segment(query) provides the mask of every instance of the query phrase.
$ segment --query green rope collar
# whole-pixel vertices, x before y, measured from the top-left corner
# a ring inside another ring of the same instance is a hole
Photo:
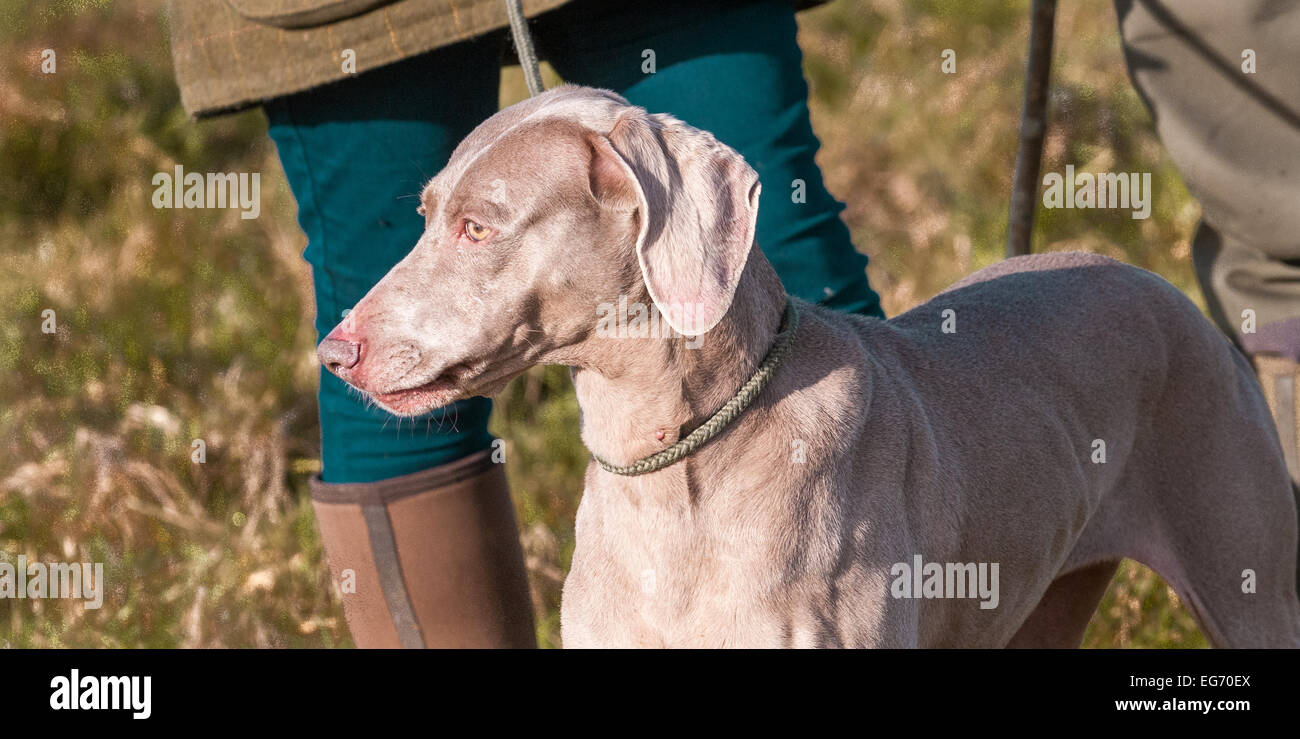
[[[681,460],[715,437],[744,410],[765,387],[788,353],[798,326],[799,317],[792,300],[787,296],[787,302],[778,331],[772,346],[756,371],[731,399],[703,424],[668,448],[624,466],[615,465],[593,454],[595,460],[606,472],[626,476],[636,476],[659,470]]]

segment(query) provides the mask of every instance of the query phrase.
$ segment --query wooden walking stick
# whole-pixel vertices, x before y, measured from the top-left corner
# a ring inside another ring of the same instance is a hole
[[[1025,89],[1011,197],[1006,252],[1007,257],[1029,254],[1032,247],[1031,243],[1037,203],[1036,199],[1043,147],[1048,120],[1048,100],[1056,0],[1033,0]]]

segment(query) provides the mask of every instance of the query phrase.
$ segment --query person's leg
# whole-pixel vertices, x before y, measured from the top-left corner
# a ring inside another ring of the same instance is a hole
[[[882,317],[878,295],[869,287],[865,271],[867,258],[855,250],[839,214],[844,207],[827,191],[814,157],[820,145],[812,130],[792,5],[784,0],[736,3],[707,0],[700,2],[668,2],[630,6],[620,3],[574,2],[535,23],[539,49],[567,82],[615,90],[651,113],[668,113],[715,136],[740,152],[758,173],[763,187],[755,237],[791,294],[841,310]],[[650,52],[653,56],[654,72],[647,71]]]
[[[1177,3],[1142,0],[1117,0],[1116,5],[1131,80],[1151,111],[1158,134],[1202,208],[1202,224],[1193,245],[1198,275],[1223,329],[1248,348],[1254,339],[1242,331],[1242,311],[1254,310],[1260,327],[1300,316],[1300,187],[1300,27],[1300,0],[1181,0]]]
[[[373,406],[332,374],[322,371],[319,396],[322,436],[322,476],[312,484],[314,506],[333,575],[341,589],[350,629],[358,646],[534,646],[530,601],[515,521],[502,465],[492,463],[487,423],[491,402],[477,397],[424,419],[400,420]],[[304,256],[312,266],[316,297],[318,337],[323,337],[362,296],[415,245],[425,225],[416,210],[422,185],[443,166],[457,143],[497,107],[500,37],[494,36],[425,54],[342,82],[268,102],[269,129],[299,208],[299,221],[309,240]]]
[[[1300,374],[1300,174],[1300,0],[1179,0],[1117,0],[1116,5],[1131,80],[1151,111],[1159,135],[1203,211],[1192,249],[1197,275],[1215,321],[1254,360],[1276,419],[1293,476],[1300,480],[1296,404]]]

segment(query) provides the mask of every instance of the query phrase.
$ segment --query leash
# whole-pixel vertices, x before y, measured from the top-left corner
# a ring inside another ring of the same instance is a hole
[[[522,0],[505,0],[512,38],[524,75],[530,96],[536,96],[545,91],[540,72],[539,62],[535,52],[531,35],[522,8]]]
[[[703,424],[668,448],[624,466],[614,465],[593,454],[595,460],[606,472],[626,476],[636,476],[659,470],[684,458],[714,438],[741,413],[766,386],[788,353],[798,327],[799,317],[792,300],[787,296],[787,302],[777,334],[771,347],[756,371],[727,403]]]

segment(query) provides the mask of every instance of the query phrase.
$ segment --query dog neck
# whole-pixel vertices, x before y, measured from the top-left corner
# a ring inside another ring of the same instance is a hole
[[[667,448],[712,416],[755,372],[774,341],[786,299],[780,280],[757,246],[749,256],[728,311],[715,327],[699,337],[643,338],[595,338],[587,340],[583,360],[575,365],[573,379],[582,413],[582,439],[590,451],[613,464],[624,465]]]

